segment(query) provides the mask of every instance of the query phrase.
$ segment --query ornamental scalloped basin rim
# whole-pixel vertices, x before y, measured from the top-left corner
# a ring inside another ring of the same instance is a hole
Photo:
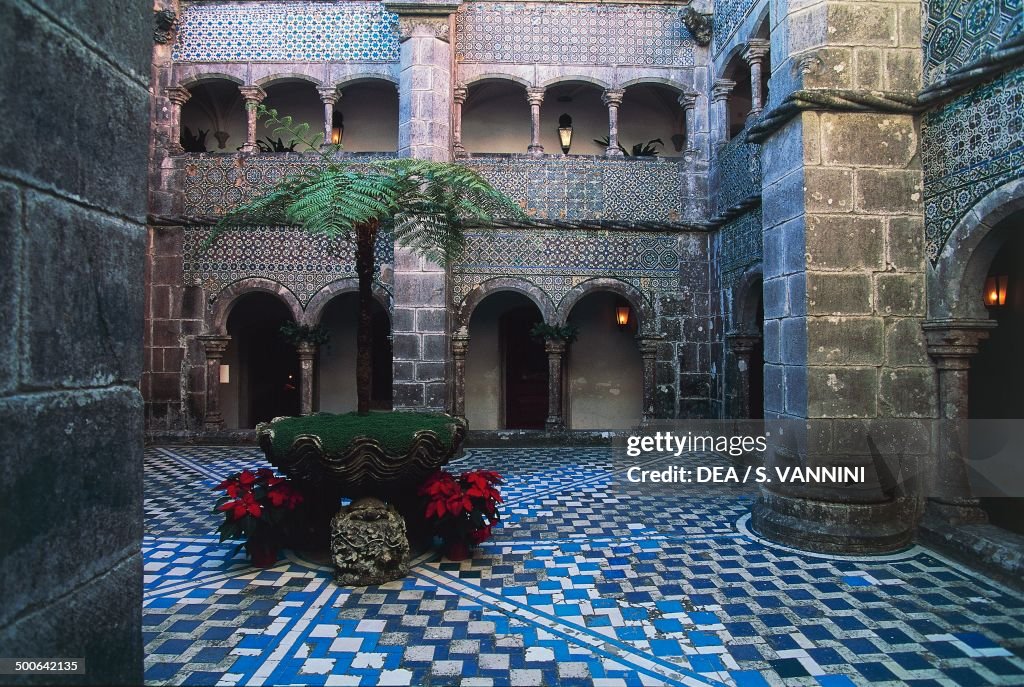
[[[451,445],[447,446],[434,430],[420,430],[413,433],[409,450],[403,455],[390,454],[377,438],[365,435],[357,436],[342,450],[325,450],[320,436],[309,433],[296,435],[290,447],[280,455],[274,448],[275,425],[291,417],[276,417],[269,422],[259,423],[256,428],[258,443],[269,461],[289,477],[354,499],[366,496],[372,496],[389,500],[398,494],[407,493],[418,487],[429,474],[447,463],[459,450],[466,436],[467,424],[463,419],[452,416],[446,416],[450,421]]]

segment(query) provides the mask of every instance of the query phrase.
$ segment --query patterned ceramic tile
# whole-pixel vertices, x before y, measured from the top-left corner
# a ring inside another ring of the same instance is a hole
[[[726,45],[734,32],[751,7],[755,4],[756,0],[714,0],[713,31],[715,50],[719,51]]]
[[[384,10],[382,2],[343,2],[205,3],[190,4],[181,12],[171,58],[178,62],[267,62],[280,61],[313,62],[332,61],[391,62],[398,61],[397,16]]]
[[[590,5],[571,3],[514,3],[489,2],[464,4],[456,16],[456,33],[455,48],[457,59],[463,62],[541,64],[689,66],[694,66],[694,41],[679,19],[680,7],[620,5]]]
[[[995,49],[1001,42],[1019,35],[1024,29],[1024,14],[1022,10],[1021,0],[930,0],[926,2],[927,14],[924,39],[925,59],[925,84],[940,82],[945,75],[977,62]]]
[[[759,208],[732,220],[722,227],[721,271],[723,284],[729,285],[748,267],[761,261],[763,253],[763,235],[761,210]]]
[[[718,182],[718,194],[716,199],[717,211],[721,213],[753,198],[761,195],[761,145],[746,143],[745,134],[741,133],[730,140],[717,152],[716,171]]]
[[[478,685],[700,685],[709,686],[929,684],[1018,685],[1024,678],[1024,598],[919,547],[888,557],[848,558],[794,552],[759,540],[746,526],[752,491],[726,488],[650,493],[624,484],[611,449],[499,449],[471,451],[449,469],[488,467],[506,474],[504,524],[471,560],[454,563],[426,556],[416,560],[409,578],[381,586],[351,589],[333,586],[329,569],[291,553],[268,571],[249,568],[231,543],[219,544],[211,534],[209,483],[243,465],[263,465],[259,451],[248,448],[152,449],[146,452],[146,576],[143,621],[147,684]],[[166,492],[170,479],[182,487],[177,513],[153,500]]]

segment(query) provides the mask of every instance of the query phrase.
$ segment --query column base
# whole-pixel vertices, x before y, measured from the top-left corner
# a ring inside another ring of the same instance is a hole
[[[219,431],[223,430],[225,424],[222,416],[219,413],[214,416],[207,416],[204,420],[204,431]]]
[[[529,145],[527,151],[529,155],[536,157],[540,157],[544,155],[544,150],[543,146],[539,145]]]
[[[980,506],[980,500],[973,498],[958,498],[940,499],[932,498],[927,500],[926,513],[938,517],[943,521],[953,525],[968,524],[984,524],[988,522],[988,515]]]
[[[620,158],[625,157],[625,153],[617,147],[613,147],[609,146],[605,153],[605,157],[612,158],[616,157]]]
[[[916,519],[916,501],[905,498],[876,503],[852,503],[816,501],[797,497],[785,496],[763,489],[752,510],[751,525],[755,532],[775,542],[795,548],[826,553],[853,554],[882,554],[906,549],[912,542]]]
[[[562,418],[556,418],[548,417],[545,422],[545,430],[550,431],[565,431],[566,427]]]

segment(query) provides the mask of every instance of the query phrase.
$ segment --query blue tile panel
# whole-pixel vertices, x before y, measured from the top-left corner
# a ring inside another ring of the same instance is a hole
[[[479,547],[472,559],[455,564],[429,555],[415,563],[409,578],[378,587],[340,588],[331,583],[331,570],[291,553],[268,571],[250,568],[232,543],[219,544],[213,534],[217,519],[208,513],[216,479],[245,466],[263,465],[261,452],[248,448],[154,448],[147,451],[144,619],[147,683],[251,685],[264,684],[363,685],[716,685],[1021,684],[1024,680],[1024,598],[919,548],[877,560],[800,554],[763,543],[744,526],[754,494],[750,490],[720,487],[655,493],[635,489],[618,476],[611,449],[500,449],[471,451],[451,469],[490,467],[506,475],[504,521],[493,540]]]
[[[927,14],[924,34],[925,84],[941,81],[946,75],[966,66],[974,64],[988,55],[1003,41],[1020,35],[1024,27],[1024,14],[1020,0],[929,0],[925,3]]]

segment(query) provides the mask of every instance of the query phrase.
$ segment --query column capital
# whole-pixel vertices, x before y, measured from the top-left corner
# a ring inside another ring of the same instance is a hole
[[[618,107],[622,102],[624,95],[624,89],[608,89],[602,92],[602,101],[605,105]]]
[[[453,98],[454,102],[461,105],[465,103],[468,95],[468,87],[465,85],[460,83],[455,85],[453,89]]]
[[[465,358],[468,352],[470,337],[468,333],[464,333],[460,330],[451,336],[451,344],[453,356],[457,358]]]
[[[319,346],[315,343],[307,341],[297,343],[296,350],[300,359],[312,359],[316,354]]]
[[[753,38],[748,41],[747,47],[743,54],[743,59],[749,64],[764,62],[763,61],[770,51],[770,42],[765,39],[759,39]]]
[[[191,98],[192,94],[187,88],[180,86],[175,86],[173,87],[169,87],[164,90],[166,97],[173,103],[179,106],[183,105]]]
[[[212,357],[217,358],[222,357],[232,337],[225,335],[201,335],[197,337],[203,345],[206,354],[208,358]]]
[[[979,345],[998,324],[993,320],[967,319],[946,319],[944,320],[927,320],[921,325],[926,337],[926,347],[930,356],[935,359],[940,369],[969,369],[970,359],[977,354]]]
[[[748,332],[732,332],[726,334],[727,341],[732,351],[738,355],[750,355],[756,345],[762,341],[762,335]]]
[[[723,101],[728,99],[736,85],[735,80],[723,79],[719,79],[714,82],[712,90],[712,102],[718,102]]]
[[[323,86],[317,88],[317,90],[323,103],[332,105],[342,98],[342,94],[337,86]]]
[[[567,347],[567,342],[562,339],[546,339],[544,345],[546,353],[550,356],[553,355],[563,355]]]
[[[415,36],[431,37],[449,43],[449,21],[447,15],[410,15],[404,16],[400,15],[398,27],[399,40],[403,42]]]
[[[685,110],[692,110],[696,108],[697,93],[693,92],[684,92],[678,96],[677,103]]]
[[[544,87],[531,86],[526,88],[526,98],[528,103],[532,106],[534,105],[539,106],[542,104],[546,90]]]
[[[246,85],[238,87],[240,92],[247,105],[250,103],[260,104],[265,99],[266,93],[260,86],[254,85]]]

